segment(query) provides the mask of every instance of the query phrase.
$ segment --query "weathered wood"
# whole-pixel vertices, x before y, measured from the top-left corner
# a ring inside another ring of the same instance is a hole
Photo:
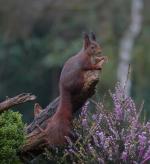
[[[10,98],[8,98],[4,101],[0,103],[0,112],[3,112],[9,109],[10,108],[15,106],[26,102],[35,100],[36,98],[36,96],[32,95],[29,93],[24,93],[20,94],[14,97]]]
[[[26,129],[27,135],[27,141],[22,150],[24,152],[26,152],[34,150],[38,150],[42,145],[40,145],[40,141],[42,141],[42,138],[44,134],[43,132],[39,130],[39,127],[43,129],[45,129],[47,126],[47,121],[54,113],[58,105],[59,101],[59,97],[53,101],[35,118],[31,124],[30,123]],[[93,71],[89,71],[85,72],[84,77],[85,81],[84,85],[82,89],[79,94],[74,95],[72,103],[73,105],[73,111],[74,113],[82,107],[88,98],[90,98],[95,92],[95,87],[99,80],[99,73],[100,71],[95,70]]]

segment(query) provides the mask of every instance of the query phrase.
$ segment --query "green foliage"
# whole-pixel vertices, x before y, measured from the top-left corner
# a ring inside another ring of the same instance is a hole
[[[17,156],[17,152],[21,147],[25,141],[24,129],[24,125],[22,121],[21,114],[17,113],[19,112],[8,111],[3,113],[0,116],[0,163],[3,164],[13,164],[19,163],[19,160]]]

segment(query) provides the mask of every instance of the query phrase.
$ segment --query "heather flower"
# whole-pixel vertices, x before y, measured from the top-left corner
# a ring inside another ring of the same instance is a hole
[[[100,147],[100,145],[98,139],[95,135],[93,135],[93,139],[95,146]]]
[[[99,164],[105,164],[104,160],[100,158],[96,159],[98,160]]]
[[[89,109],[88,111],[88,106],[89,102],[86,102],[82,109],[79,119],[75,119],[74,124],[74,133],[77,138],[74,142],[70,138],[66,138],[68,143],[68,144],[65,148],[64,154],[60,161],[63,159],[64,163],[67,163],[68,156],[72,163],[100,163],[98,164],[111,163],[113,164],[118,163],[122,163],[126,164],[130,163],[137,164],[147,164],[150,160],[150,122],[144,123],[140,122],[139,116],[139,112],[136,108],[135,104],[131,97],[126,96],[124,90],[119,83],[115,88],[115,92],[110,94],[112,98],[113,104],[113,110],[108,110],[104,103],[99,102],[95,104],[96,106],[96,112],[91,114]]]
[[[96,133],[100,140],[100,144],[103,145],[104,145],[105,139],[106,138],[103,132],[98,132]]]
[[[82,126],[85,128],[89,127],[88,126],[87,113],[88,115],[88,106],[89,102],[87,101],[82,108],[81,115],[81,119],[82,117],[81,122]]]
[[[86,128],[87,127],[88,127],[87,119],[85,118],[83,119],[82,120],[82,126]]]
[[[116,105],[115,108],[115,115],[117,120],[123,120],[123,111],[120,105]]]
[[[86,102],[85,103],[83,107],[82,106],[81,117],[87,117],[87,112],[89,101],[88,101]]]
[[[144,146],[146,143],[147,137],[143,135],[143,132],[142,134],[138,136],[139,140],[139,142],[140,146]]]
[[[143,162],[142,160],[141,164],[146,164],[146,162],[150,161],[150,139],[148,142],[149,145],[147,150],[144,155]]]
[[[97,114],[93,114],[92,117],[93,120],[95,121],[97,118]]]
[[[126,151],[123,151],[121,157],[122,160],[125,161],[127,160],[128,154]]]

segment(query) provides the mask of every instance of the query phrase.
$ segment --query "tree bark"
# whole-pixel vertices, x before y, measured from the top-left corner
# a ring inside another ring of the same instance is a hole
[[[0,103],[0,113],[5,111],[9,109],[10,108],[15,106],[26,102],[35,100],[36,98],[36,96],[32,95],[29,93],[24,93],[20,94],[14,97],[10,98],[8,98],[4,101]]]
[[[131,86],[131,80],[128,75],[129,73],[129,66],[131,62],[132,55],[132,51],[134,46],[134,43],[141,30],[142,26],[142,20],[143,20],[142,16],[143,4],[143,0],[132,0],[131,11],[131,22],[128,29],[125,32],[120,42],[119,57],[119,62],[117,74],[118,81],[120,82],[123,87],[126,85],[126,91],[128,96],[130,94]]]

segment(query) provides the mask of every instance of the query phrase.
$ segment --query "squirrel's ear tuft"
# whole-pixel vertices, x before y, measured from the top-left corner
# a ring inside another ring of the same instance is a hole
[[[90,40],[88,34],[84,32],[83,34],[83,38],[84,40],[83,45],[84,49],[88,48],[90,44]]]
[[[96,41],[96,37],[94,32],[91,32],[91,39],[94,41]]]

